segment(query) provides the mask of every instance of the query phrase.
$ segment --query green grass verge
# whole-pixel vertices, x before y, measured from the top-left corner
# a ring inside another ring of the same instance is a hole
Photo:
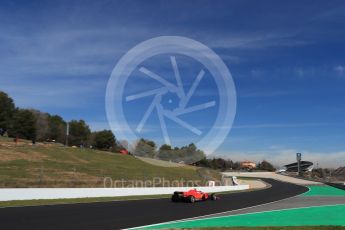
[[[345,190],[344,190],[329,186],[308,186],[309,190],[309,191],[301,195],[304,196],[345,196]]]
[[[254,227],[277,226],[345,226],[345,205],[335,205],[331,206],[326,206],[291,209],[264,212],[220,217],[208,218],[202,219],[161,224],[148,227],[148,229],[185,228],[202,228],[206,227],[210,228],[217,227],[235,227],[239,226],[244,227]]]

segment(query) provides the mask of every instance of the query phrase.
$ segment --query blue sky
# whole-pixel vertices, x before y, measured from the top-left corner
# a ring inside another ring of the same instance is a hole
[[[345,165],[345,51],[345,1],[339,1],[201,1],[137,1],[0,1],[0,89],[10,94],[19,107],[32,108],[63,116],[67,120],[84,118],[94,130],[108,128],[104,100],[106,86],[112,70],[120,58],[130,49],[142,41],[159,36],[184,36],[198,41],[213,49],[223,60],[231,71],[237,92],[237,112],[231,132],[216,154],[238,159],[271,160],[279,164],[294,160],[294,152],[301,151],[309,159],[325,166]],[[210,76],[198,88],[199,94],[198,103],[211,98],[215,89]],[[134,126],[144,112],[144,102],[139,105],[128,105],[125,110]],[[162,142],[160,130],[152,117],[142,135]],[[182,131],[176,124],[170,124],[171,132],[179,145],[192,139],[190,133]],[[213,111],[192,118],[206,132],[212,125]],[[149,60],[147,65],[169,78],[169,68],[164,66],[165,58]],[[198,70],[198,65],[186,64],[186,85],[190,84]],[[133,82],[128,87],[128,92],[140,92],[142,84]],[[178,62],[185,57],[177,57]],[[148,88],[155,87],[147,83]]]

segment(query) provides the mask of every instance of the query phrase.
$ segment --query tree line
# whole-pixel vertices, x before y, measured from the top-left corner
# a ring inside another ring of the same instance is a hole
[[[19,138],[42,142],[49,141],[49,142],[66,143],[70,146],[76,146],[91,147],[97,149],[118,152],[123,148],[116,139],[112,131],[108,130],[93,132],[84,120],[73,120],[69,122],[69,132],[68,139],[66,141],[67,123],[60,115],[53,115],[33,109],[24,109],[16,107],[13,99],[4,92],[0,92],[0,136],[7,135],[13,138]],[[132,154],[139,156],[153,158],[167,161],[187,163],[202,167],[206,167],[223,171],[230,170],[237,170],[242,168],[240,162],[235,162],[221,158],[207,159],[203,151],[197,148],[194,143],[180,147],[175,147],[165,144],[158,147],[154,141],[141,138],[136,143]],[[274,171],[275,169],[268,161],[262,161],[257,165],[257,169],[261,170]]]
[[[196,166],[203,167],[207,167],[212,169],[224,171],[235,170],[240,170],[247,169],[242,167],[241,162],[235,161],[233,161],[230,159],[216,158],[210,159],[204,158],[194,164]],[[263,160],[257,164],[254,170],[265,171],[275,171],[276,169],[271,163],[265,160]]]
[[[24,109],[16,107],[13,99],[4,92],[0,92],[0,135],[2,136],[6,134],[10,137],[31,140],[35,143],[36,141],[45,142],[45,141],[61,143],[66,143],[67,122],[60,115],[53,115],[33,109]],[[91,146],[97,149],[106,150],[112,150],[117,151],[119,147],[113,134],[110,130],[105,130],[96,132],[92,132],[87,124],[84,120],[73,120],[69,122],[69,133],[67,142],[69,146]]]
[[[13,99],[4,92],[0,92],[0,135],[6,134],[11,137],[43,142],[48,141],[53,141],[59,143],[68,143],[69,146],[77,146],[92,147],[96,149],[118,152],[123,148],[116,139],[114,135],[110,130],[106,130],[95,132],[91,132],[90,128],[84,120],[73,120],[68,122],[69,128],[68,140],[66,140],[67,126],[67,122],[61,116],[53,115],[33,109],[24,109],[16,107]],[[180,148],[167,145],[163,145],[157,149],[157,144],[153,141],[144,139],[140,139],[135,145],[133,154],[135,155],[177,162],[193,162],[204,157],[206,155],[193,144],[188,145]]]
[[[136,143],[134,151],[134,155],[152,158],[168,161],[177,162],[177,163],[181,162],[189,164],[193,163],[202,159],[206,157],[203,151],[197,148],[194,143],[185,146],[179,147],[173,147],[169,145],[164,144],[157,148],[155,141],[147,140],[142,138]]]

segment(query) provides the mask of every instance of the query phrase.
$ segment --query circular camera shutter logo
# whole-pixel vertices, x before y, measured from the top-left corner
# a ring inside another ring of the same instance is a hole
[[[173,68],[177,84],[173,84],[160,76],[139,65],[146,60],[156,55],[172,54],[184,55],[194,59],[202,64],[213,77],[218,89],[219,101],[217,116],[212,127],[195,145],[207,154],[213,153],[223,142],[227,136],[232,126],[236,111],[236,91],[230,71],[219,56],[209,48],[197,41],[188,38],[176,36],[163,36],[147,40],[137,45],[126,53],[119,61],[113,70],[107,86],[106,95],[106,111],[109,124],[112,130],[116,135],[118,140],[124,139],[131,143],[139,139],[135,132],[140,132],[149,116],[155,109],[157,112],[164,140],[166,144],[170,144],[169,134],[164,119],[168,118],[197,135],[201,134],[200,130],[184,121],[179,116],[183,114],[193,112],[215,106],[216,101],[209,101],[196,106],[188,107],[187,105],[203,76],[206,72],[201,69],[188,92],[184,92],[180,74],[179,74],[175,56],[170,56],[172,68]],[[125,97],[123,93],[125,84],[132,72],[137,69],[157,82],[161,83],[162,87],[154,90],[147,91],[134,95]],[[135,130],[131,129],[125,117],[123,107],[123,102],[135,100],[148,95],[153,96],[152,103],[146,111],[143,111],[143,117]],[[160,104],[163,100],[167,100],[169,104],[173,101],[174,96],[180,99],[178,104],[174,106],[174,110],[166,109]]]

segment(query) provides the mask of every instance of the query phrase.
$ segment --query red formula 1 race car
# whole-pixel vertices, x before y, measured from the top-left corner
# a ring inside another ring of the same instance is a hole
[[[191,189],[191,190],[184,192],[179,191],[175,191],[171,198],[172,201],[175,202],[184,201],[188,202],[193,203],[197,201],[216,200],[220,199],[213,193],[211,194],[202,192],[195,189]]]

